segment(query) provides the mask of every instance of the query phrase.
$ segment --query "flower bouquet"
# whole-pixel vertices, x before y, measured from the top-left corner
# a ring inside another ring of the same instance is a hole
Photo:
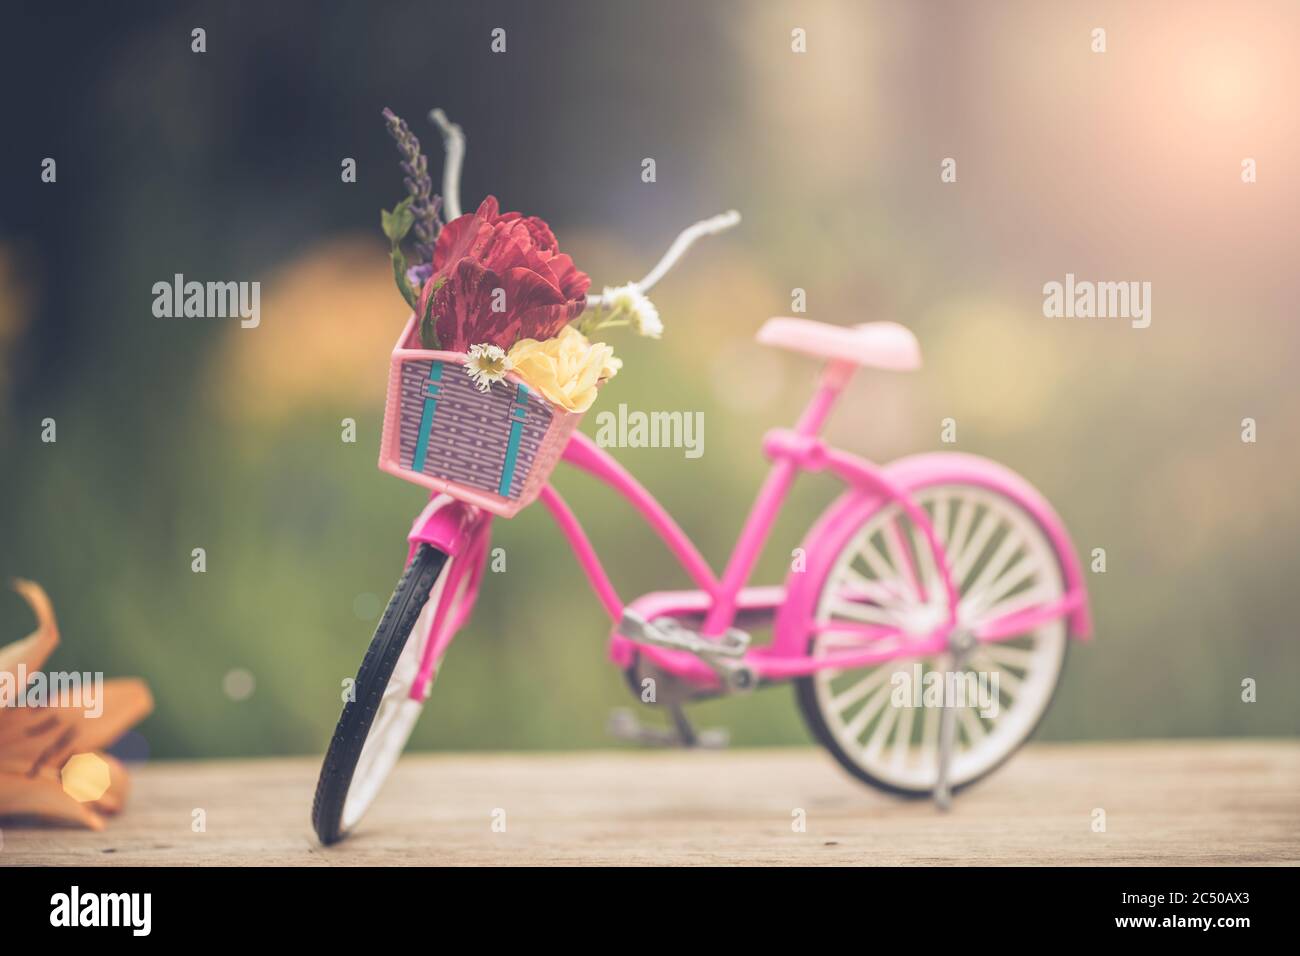
[[[464,138],[439,110],[431,115],[447,142],[446,201],[433,193],[426,157],[406,123],[387,109],[383,113],[401,154],[408,196],[381,217],[390,244],[395,282],[412,313],[393,351],[379,465],[385,471],[508,517],[536,499],[583,413],[591,406],[601,385],[618,373],[621,363],[609,345],[592,339],[607,329],[626,327],[644,336],[659,337],[663,329],[656,309],[636,282],[589,297],[590,280],[560,248],[553,232],[542,218],[501,211],[496,197],[489,196],[472,212],[459,214],[456,195]]]

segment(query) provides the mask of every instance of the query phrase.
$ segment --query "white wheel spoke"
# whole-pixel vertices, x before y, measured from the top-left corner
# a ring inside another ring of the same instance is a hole
[[[939,571],[934,562],[934,552],[930,550],[930,543],[922,533],[920,528],[912,524],[912,547],[916,552],[917,569],[921,576],[921,580],[925,582],[926,596],[929,600],[925,603],[932,604],[943,600],[943,588],[939,578]]]
[[[973,669],[985,672],[997,672],[999,695],[1013,701],[1022,684],[1021,679],[1002,666],[998,665],[994,660],[982,651],[972,657],[970,662]],[[1002,706],[999,702],[999,711]]]
[[[963,547],[969,535],[970,526],[975,514],[976,507],[969,499],[963,499],[958,502],[956,518],[952,530],[951,538],[945,542],[945,548],[947,552],[949,568],[951,568],[964,549]]]
[[[1002,667],[1014,667],[1023,671],[1031,667],[1034,659],[1034,651],[1011,646],[1001,642],[991,641],[983,644],[984,652],[998,665]]]
[[[988,594],[995,583],[1009,567],[1013,559],[1022,546],[1018,536],[1008,533],[967,590],[973,604],[980,605],[989,600]]]
[[[952,580],[959,588],[977,561],[996,529],[997,522],[986,513],[980,516],[970,537],[961,550],[960,557],[952,561]]]
[[[1002,619],[1048,602],[1052,597],[1048,589],[1036,585],[1002,600],[990,607],[978,609],[963,606],[963,610],[967,611],[969,621],[974,625],[991,624]]]
[[[889,762],[896,767],[904,764],[909,753],[916,708],[909,706],[901,708],[902,712],[899,717],[899,726],[894,738]],[[912,662],[907,662],[909,669]]]
[[[909,599],[917,604],[922,602],[911,570],[914,566],[909,563],[909,559],[903,539],[900,519],[896,517],[884,534],[888,558],[895,571],[896,580],[902,584]]]
[[[929,766],[937,762],[937,754],[940,725],[940,708],[928,707],[924,709],[919,758],[922,767],[928,770]]]
[[[846,732],[849,739],[857,741],[871,721],[888,701],[891,689],[886,685],[878,688],[846,727]],[[881,672],[885,672],[886,668],[880,668]]]
[[[883,555],[878,549],[871,537],[864,537],[858,549],[858,553],[876,576],[878,582],[884,585],[891,585],[896,589],[899,578]],[[894,600],[900,600],[903,595],[899,594]]]
[[[982,617],[988,608],[993,607],[1015,592],[1023,593],[1022,586],[1032,585],[1039,572],[1038,565],[1027,554],[1015,561],[985,590],[978,603],[972,603],[972,612]]]
[[[946,549],[948,544],[949,514],[949,499],[943,495],[939,495],[934,500],[932,515],[932,524],[936,538]]]
[[[903,602],[898,595],[879,581],[868,578],[850,567],[844,569],[837,591],[842,599],[846,591],[855,595],[860,595],[884,607],[896,609],[903,607]]]
[[[969,707],[960,707],[958,714],[959,724],[966,730],[966,737],[971,747],[978,746],[989,733],[981,722],[973,709]]]
[[[875,624],[890,627],[897,627],[901,624],[895,613],[889,609],[870,604],[860,604],[839,599],[832,603],[831,608],[833,613],[840,616],[850,618],[856,622]]]
[[[879,667],[868,674],[848,690],[841,693],[832,699],[831,705],[838,716],[880,684],[884,677],[887,668]]]
[[[900,708],[894,707],[891,700],[891,706],[887,707],[876,727],[873,731],[865,749],[865,754],[869,757],[878,755],[889,738],[889,734],[898,718]]]

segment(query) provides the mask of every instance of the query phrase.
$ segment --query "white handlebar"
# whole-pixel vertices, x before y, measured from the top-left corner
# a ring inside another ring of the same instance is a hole
[[[460,126],[450,121],[442,108],[431,110],[428,118],[441,131],[445,152],[442,197],[445,221],[450,221],[461,215],[459,191],[461,171],[466,147],[466,139]],[[692,224],[680,233],[653,269],[634,286],[644,293],[656,284],[682,257],[696,241],[705,236],[718,234],[736,226],[742,218],[735,209]],[[601,304],[601,295],[588,295],[587,300],[588,307]]]
[[[444,144],[445,154],[442,195],[445,221],[450,221],[461,216],[459,193],[460,176],[465,152],[466,142],[464,134],[460,126],[451,122],[440,107],[431,111],[428,118],[441,131]]]
[[[674,266],[696,241],[705,236],[718,234],[736,226],[741,220],[740,214],[735,209],[700,221],[683,230],[677,237],[654,268],[642,279],[635,284],[638,290],[644,293],[657,283]],[[588,295],[588,307],[601,304],[601,296]]]

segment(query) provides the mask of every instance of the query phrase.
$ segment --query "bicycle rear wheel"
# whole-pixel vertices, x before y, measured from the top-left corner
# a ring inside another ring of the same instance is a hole
[[[912,685],[936,682],[953,667],[947,652],[931,658],[906,658],[849,670],[825,669],[796,682],[797,703],[811,731],[849,773],[874,786],[906,797],[932,794],[938,774],[939,707],[919,704]],[[1018,501],[992,489],[954,480],[914,490],[913,498],[925,512],[946,552],[960,597],[957,619],[971,629],[1025,607],[1050,604],[1061,599],[1067,585],[1049,536]],[[835,632],[835,622],[893,627],[919,637],[942,623],[946,612],[939,579],[919,531],[895,504],[869,515],[839,555],[821,588],[816,621],[824,630],[810,639],[809,654],[820,657],[862,648],[862,639]],[[959,707],[951,781],[955,792],[975,783],[1001,765],[1033,734],[1046,713],[1062,675],[1068,644],[1065,619],[1057,619],[1003,641],[980,643],[962,671],[990,692],[987,709],[972,696]],[[927,591],[924,601],[911,579],[919,573]]]
[[[357,673],[351,699],[345,703],[323,763],[312,808],[312,824],[323,845],[337,842],[355,826],[374,800],[403,750],[423,708],[423,700],[410,696],[427,644],[458,618],[473,569],[427,544],[421,544],[403,572]]]

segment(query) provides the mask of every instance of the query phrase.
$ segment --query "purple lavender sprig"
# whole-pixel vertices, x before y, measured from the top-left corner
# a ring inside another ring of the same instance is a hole
[[[432,183],[427,170],[427,159],[421,150],[419,141],[409,128],[408,124],[388,108],[384,108],[383,113],[390,134],[395,141],[402,158],[401,167],[404,174],[404,182],[411,201],[410,210],[414,218],[415,252],[420,262],[431,262],[435,243],[442,226],[440,218],[441,206],[441,197],[432,192]]]

